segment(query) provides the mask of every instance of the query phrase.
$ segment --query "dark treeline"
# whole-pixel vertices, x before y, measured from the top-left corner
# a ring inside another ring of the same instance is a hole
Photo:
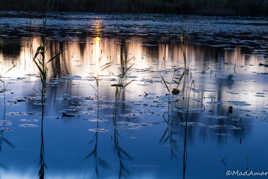
[[[142,13],[166,13],[189,14],[214,15],[268,15],[268,0],[0,0],[0,10],[14,10],[37,11],[43,10],[58,11],[80,11],[103,12],[108,12],[106,13],[115,12]]]

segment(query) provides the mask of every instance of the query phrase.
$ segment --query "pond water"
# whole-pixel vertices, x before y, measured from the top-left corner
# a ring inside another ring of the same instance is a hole
[[[159,15],[108,15],[81,13],[60,13],[48,14],[47,25],[43,28],[39,13],[32,14],[20,12],[1,12],[0,28],[0,176],[5,179],[58,178],[74,179],[93,178],[112,179],[116,178],[145,179],[182,178],[233,178],[225,175],[227,170],[267,172],[268,148],[265,142],[268,137],[268,50],[268,22],[266,18],[235,18]],[[46,59],[62,52],[54,61],[48,64],[48,76],[45,105],[41,103],[41,84],[38,70],[32,59],[41,42],[41,35],[47,36]],[[180,90],[178,95],[170,95],[173,88]]]

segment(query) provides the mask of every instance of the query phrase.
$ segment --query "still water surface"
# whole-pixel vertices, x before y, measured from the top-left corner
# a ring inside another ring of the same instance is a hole
[[[192,17],[183,21],[179,21],[183,17],[171,16],[127,15],[128,19],[117,15],[71,14],[50,15],[46,31],[42,31],[40,18],[1,17],[0,22],[2,29],[0,41],[0,78],[2,82],[0,89],[0,177],[6,179],[23,178],[27,179],[42,177],[55,179],[94,178],[112,179],[117,178],[143,179],[184,178],[227,178],[225,172],[229,169],[267,171],[268,151],[265,143],[268,137],[267,113],[268,105],[268,84],[267,51],[263,42],[268,34],[263,26],[268,21],[261,19],[229,19]],[[40,100],[41,86],[37,68],[32,61],[35,51],[41,42],[40,34],[46,34],[48,39],[46,55],[48,59],[59,51],[63,52],[57,59],[48,65],[49,77],[45,104],[43,109]],[[161,76],[166,80],[170,89],[177,85],[171,80],[184,73],[184,49],[186,53],[188,73],[179,84],[180,95],[169,95]],[[190,32],[183,45],[180,41],[180,32],[177,27],[193,27],[193,23],[199,27],[197,33],[201,32],[202,38],[194,39]],[[237,35],[233,37],[210,38],[209,28],[215,29],[214,34],[221,32]],[[248,40],[242,35],[249,32],[258,37],[254,41],[248,33]],[[225,28],[238,29],[234,33],[228,32]],[[124,84],[125,88],[115,85]],[[242,29],[241,24],[247,27]],[[210,24],[215,24],[214,28]]]

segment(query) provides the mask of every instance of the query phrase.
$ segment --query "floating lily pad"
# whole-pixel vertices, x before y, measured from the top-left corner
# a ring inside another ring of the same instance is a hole
[[[22,124],[18,125],[21,127],[28,128],[34,128],[39,126],[37,124],[33,124],[27,123],[29,124]]]
[[[21,122],[38,122],[40,120],[36,119],[20,119]]]
[[[99,119],[86,119],[90,122],[95,122],[93,123],[99,122],[99,123],[103,122],[107,122],[109,120]]]
[[[97,128],[93,129],[88,129],[89,132],[99,132],[97,133],[101,132],[99,133],[107,132],[109,130],[102,128]]]

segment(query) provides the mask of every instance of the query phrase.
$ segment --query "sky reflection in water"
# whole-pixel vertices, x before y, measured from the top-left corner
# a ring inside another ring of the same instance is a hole
[[[81,39],[77,37],[65,41],[49,40],[47,56],[53,56],[58,50],[65,49],[60,58],[49,66],[49,78],[46,103],[44,109],[44,151],[41,150],[46,166],[44,170],[47,178],[152,178],[225,178],[226,169],[252,169],[265,170],[268,153],[263,144],[267,137],[267,79],[267,68],[258,65],[266,59],[262,57],[243,54],[238,47],[232,51],[192,45],[183,46],[176,42],[164,42],[152,43],[141,37],[104,37],[98,36]],[[31,59],[40,42],[39,36],[34,36],[10,41],[3,40],[4,48],[0,48],[0,71],[7,90],[0,88],[1,113],[0,150],[0,177],[5,178],[37,178],[40,167],[40,132],[41,120],[40,85],[37,71]],[[170,97],[161,81],[161,74],[169,82],[175,69],[181,74],[184,66],[182,48],[186,48],[187,60],[190,70],[189,78],[180,87],[185,87],[181,95]],[[133,65],[126,77],[126,82],[133,81],[124,90],[118,91],[112,85],[118,82],[122,70]],[[101,71],[102,66],[112,61],[110,68]],[[100,85],[98,89],[93,76],[100,77]],[[127,64],[122,65],[122,59],[130,59]]]

